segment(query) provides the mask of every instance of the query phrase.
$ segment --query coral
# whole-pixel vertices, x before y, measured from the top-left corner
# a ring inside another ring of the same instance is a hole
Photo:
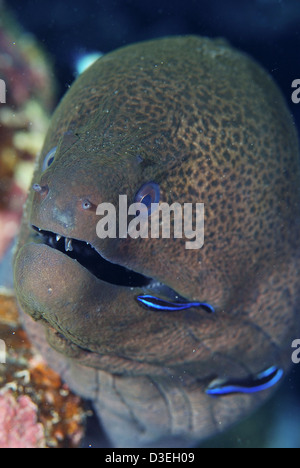
[[[34,160],[41,148],[51,112],[55,102],[55,87],[52,69],[49,59],[41,49],[34,37],[23,31],[6,9],[3,2],[0,2],[0,79],[4,81],[6,90],[6,103],[0,103],[0,259],[16,234],[17,234],[27,190],[32,176]]]
[[[16,302],[14,297],[8,293],[0,295],[0,338],[5,342],[6,354],[6,362],[0,365],[0,447],[54,447],[69,448],[79,446],[84,434],[85,421],[87,415],[82,400],[71,392],[67,385],[62,382],[59,375],[53,371],[31,345],[25,332],[20,324]]]
[[[55,88],[51,66],[48,58],[31,35],[23,31],[7,12],[2,1],[0,0],[0,79],[4,80],[7,90],[5,103],[0,103],[0,260],[18,232],[26,194],[31,178],[36,154],[40,151],[50,118],[50,114],[55,100]],[[5,343],[5,362],[3,362],[3,346],[0,355],[0,447],[77,447],[82,439],[86,413],[79,397],[73,394],[56,373],[51,370],[41,357],[32,347],[20,323],[15,298],[7,292],[0,296],[0,344]]]
[[[28,396],[24,395],[19,396],[17,400],[10,390],[5,390],[0,396],[0,448],[45,448],[45,438],[42,424],[37,422],[37,407]]]

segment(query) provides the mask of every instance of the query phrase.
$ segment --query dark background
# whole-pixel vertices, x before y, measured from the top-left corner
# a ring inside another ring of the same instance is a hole
[[[7,4],[16,15],[20,23],[40,40],[52,58],[55,66],[55,72],[60,84],[59,95],[63,94],[74,78],[76,58],[83,53],[94,51],[107,52],[125,44],[156,37],[178,34],[197,34],[211,37],[220,36],[226,37],[233,45],[247,52],[257,59],[273,76],[283,91],[300,128],[300,107],[291,102],[291,84],[293,80],[300,77],[300,0],[96,0],[92,1],[86,0],[7,0]]]
[[[296,105],[291,102],[292,86],[293,79],[300,79],[300,0],[97,0],[93,1],[83,0],[66,1],[58,0],[7,0],[6,4],[10,8],[24,28],[35,35],[48,54],[54,65],[54,71],[59,83],[58,94],[59,98],[74,80],[76,59],[83,54],[94,51],[107,52],[124,45],[142,40],[174,34],[196,34],[212,37],[223,36],[236,47],[249,53],[268,70],[279,85],[295,118],[297,126],[300,132],[300,104]],[[300,366],[295,366],[290,376],[283,384],[277,398],[269,403],[281,415],[283,436],[279,445],[300,445],[300,436],[292,443],[293,435],[300,434],[300,424],[293,422],[296,431],[288,421],[299,421],[300,409]],[[258,433],[258,418],[253,418],[254,434]],[[241,446],[255,444],[241,438]]]

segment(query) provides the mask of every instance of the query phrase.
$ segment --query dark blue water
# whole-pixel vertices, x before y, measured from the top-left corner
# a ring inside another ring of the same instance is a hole
[[[251,54],[271,73],[280,86],[290,104],[291,84],[294,79],[300,77],[300,0],[138,0],[69,0],[65,1],[57,0],[9,0],[8,4],[24,27],[34,33],[52,56],[56,67],[56,73],[61,85],[61,94],[66,90],[66,84],[73,82],[74,64],[76,58],[83,53],[96,50],[107,52],[129,43],[167,35],[182,34],[198,34],[212,37],[219,36],[225,37],[235,46]],[[300,106],[291,105],[292,110],[300,127]]]

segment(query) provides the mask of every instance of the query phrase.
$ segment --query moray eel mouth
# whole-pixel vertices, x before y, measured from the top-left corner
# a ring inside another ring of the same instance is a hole
[[[163,296],[170,301],[176,301],[176,303],[186,304],[188,300],[184,298],[170,287],[152,278],[147,277],[142,274],[118,264],[105,259],[90,243],[75,239],[64,237],[53,232],[40,229],[32,224],[32,228],[38,238],[38,241],[54,249],[59,251],[77,262],[86,269],[98,279],[105,282],[118,286],[133,288],[141,288],[148,293]]]
[[[35,226],[32,226],[34,230],[42,240],[44,244],[61,252],[79,263],[97,278],[101,280],[118,286],[139,287],[148,286],[152,280],[143,275],[117,264],[111,262],[103,258],[98,252],[90,243],[70,238],[64,237],[50,231],[45,231],[40,229]]]

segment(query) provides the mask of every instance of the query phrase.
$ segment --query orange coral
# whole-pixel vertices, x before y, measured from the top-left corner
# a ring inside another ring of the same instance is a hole
[[[68,387],[61,380],[58,374],[51,369],[31,346],[26,334],[19,323],[17,305],[14,297],[10,295],[0,295],[0,338],[6,343],[6,364],[0,364],[0,384],[2,388],[0,402],[0,446],[13,446],[17,447],[42,444],[41,431],[40,427],[42,427],[44,439],[43,444],[47,447],[75,447],[79,445],[84,433],[86,414],[83,403],[80,398],[72,393]],[[24,433],[21,426],[26,426],[22,422],[23,416],[29,425],[30,429]],[[3,426],[3,418],[7,418],[7,424]]]

